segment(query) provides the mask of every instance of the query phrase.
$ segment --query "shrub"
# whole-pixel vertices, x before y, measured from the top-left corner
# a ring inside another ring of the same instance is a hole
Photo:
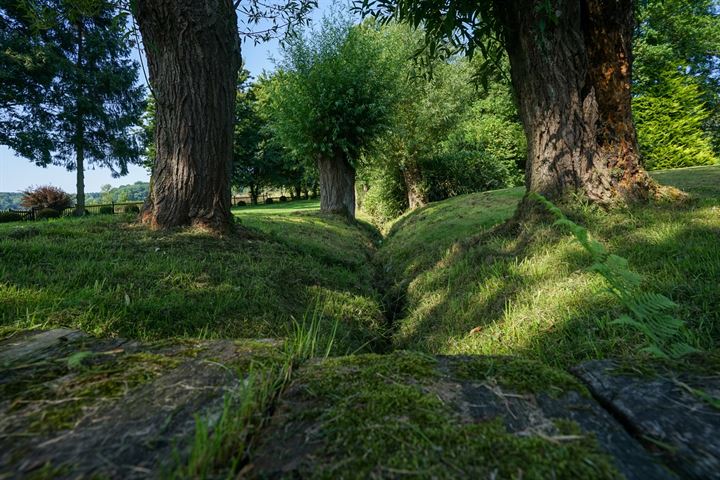
[[[661,75],[659,82],[647,91],[633,100],[633,113],[637,128],[640,150],[648,170],[676,168],[703,165],[717,164],[710,137],[702,128],[712,113],[702,101],[700,87],[692,81],[684,78],[675,71]]]
[[[110,214],[114,214],[114,207],[112,206],[103,206],[99,208],[99,214],[105,215]]]
[[[128,205],[124,207],[124,213],[129,214],[139,214],[140,212],[140,208],[136,205]]]
[[[53,186],[40,186],[33,189],[29,188],[22,192],[23,194],[20,204],[24,207],[38,209],[53,209],[59,213],[63,210],[72,206],[72,198],[65,192],[61,189]]]
[[[267,204],[273,204],[274,202],[274,200],[273,199],[268,197],[268,198],[265,199],[264,203]]]
[[[35,218],[38,220],[42,219],[59,218],[61,214],[58,210],[51,208],[44,208],[39,210],[35,214]]]
[[[241,200],[236,203],[236,206],[241,207],[245,206],[248,204],[245,201]]]
[[[282,195],[281,197],[280,195],[279,201],[284,203],[288,201],[288,198],[286,196]]]
[[[18,213],[12,212],[0,212],[0,223],[6,223],[18,221],[22,220],[22,216]]]

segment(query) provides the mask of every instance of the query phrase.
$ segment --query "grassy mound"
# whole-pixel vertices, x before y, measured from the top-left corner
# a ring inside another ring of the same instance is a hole
[[[378,298],[373,289],[374,269],[368,260],[374,251],[373,241],[365,230],[333,216],[320,215],[317,201],[239,208],[235,213],[245,230],[220,238],[189,229],[158,233],[130,222],[130,217],[97,216],[79,219],[71,218],[34,223],[30,226],[0,225],[0,333],[21,328],[62,326],[78,328],[91,334],[148,340],[179,336],[199,338],[276,337],[285,336],[295,320],[300,324],[307,313],[324,318],[322,323],[329,332],[337,323],[337,353],[357,350],[383,334],[384,322]]]
[[[634,353],[640,340],[632,331],[610,324],[621,312],[598,275],[586,271],[590,258],[570,236],[550,224],[526,226],[512,234],[491,231],[491,227],[510,217],[524,190],[512,189],[461,196],[413,211],[394,222],[378,258],[390,276],[394,296],[402,307],[394,338],[396,346],[446,354],[513,354],[541,360],[551,365],[568,366],[585,359]],[[687,322],[697,345],[707,348],[716,346],[720,336],[720,218],[720,167],[704,167],[654,173],[656,180],[688,191],[693,200],[684,205],[659,204],[610,212],[579,205],[569,214],[613,253],[627,258],[632,269],[642,274],[649,290],[666,295],[680,305],[677,315]]]

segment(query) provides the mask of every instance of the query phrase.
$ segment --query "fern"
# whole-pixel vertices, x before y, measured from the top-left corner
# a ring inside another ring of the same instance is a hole
[[[555,224],[568,230],[591,256],[593,262],[589,269],[601,275],[608,284],[607,291],[617,299],[628,312],[612,322],[612,324],[627,326],[641,333],[645,338],[646,343],[641,351],[657,357],[666,358],[677,358],[698,351],[681,339],[687,334],[684,322],[672,314],[678,305],[663,295],[641,290],[642,276],[630,269],[626,259],[614,254],[610,254],[602,244],[590,237],[587,229],[568,219],[558,207],[541,195],[531,192],[529,196],[543,205],[556,219]]]

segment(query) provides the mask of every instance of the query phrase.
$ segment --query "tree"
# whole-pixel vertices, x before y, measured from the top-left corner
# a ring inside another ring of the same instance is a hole
[[[0,18],[12,31],[0,34],[0,64],[12,66],[11,76],[29,83],[28,89],[12,88],[1,106],[0,139],[19,154],[42,166],[52,163],[77,171],[76,212],[83,215],[85,210],[84,173],[86,164],[110,168],[114,176],[126,175],[129,164],[139,162],[140,144],[134,130],[143,108],[143,88],[137,84],[137,64],[130,59],[131,44],[126,39],[126,15],[120,11],[116,4],[107,0],[87,0],[82,2],[63,0],[3,1],[0,5]]]
[[[156,158],[151,191],[141,218],[155,228],[196,225],[216,231],[227,231],[232,224],[230,183],[232,170],[236,83],[240,60],[240,44],[236,7],[241,9],[243,25],[251,27],[267,20],[271,26],[258,31],[245,30],[242,37],[264,40],[304,18],[316,2],[307,0],[279,2],[252,0],[245,2],[226,0],[137,0],[133,11],[141,32],[149,67],[150,80],[156,103]]]
[[[651,90],[662,89],[668,91],[677,90],[678,85],[669,84],[661,86],[665,82],[674,82],[672,72],[684,78],[684,83],[696,85],[708,113],[707,118],[698,126],[713,142],[716,155],[720,155],[720,2],[716,0],[639,0],[637,4],[638,20],[634,44],[635,59],[633,81],[633,94],[640,97],[652,96]],[[663,130],[672,129],[672,124],[658,125]]]
[[[326,18],[320,31],[298,36],[284,51],[285,59],[277,76],[276,88],[272,95],[273,121],[280,140],[296,157],[315,159],[319,173],[321,210],[354,217],[356,166],[364,149],[386,128],[395,95],[389,66],[385,64],[381,49],[374,38],[375,33],[369,25],[351,26],[347,20]]]
[[[236,100],[236,120],[234,140],[233,185],[239,189],[248,188],[252,204],[257,204],[259,196],[266,187],[273,185],[277,185],[281,183],[283,165],[285,160],[283,150],[272,135],[267,116],[266,102],[260,101],[257,96],[265,98],[262,94],[263,90],[267,90],[271,80],[263,78],[256,84],[249,84],[249,73],[245,70],[241,70]]]
[[[634,110],[641,150],[646,169],[662,169],[714,164],[717,160],[714,154],[709,136],[703,131],[702,126],[710,114],[702,100],[702,92],[697,83],[691,78],[686,78],[674,69],[660,76],[656,84],[634,99]]]
[[[431,53],[439,47],[462,50],[471,55],[478,49],[488,61],[499,62],[505,50],[509,58],[512,82],[528,144],[526,188],[554,200],[574,192],[581,192],[591,200],[602,204],[646,199],[652,195],[656,187],[641,166],[631,111],[631,52],[634,24],[632,0],[562,2],[558,0],[492,0],[474,1],[364,0],[364,11],[386,20],[394,18],[423,26]]]

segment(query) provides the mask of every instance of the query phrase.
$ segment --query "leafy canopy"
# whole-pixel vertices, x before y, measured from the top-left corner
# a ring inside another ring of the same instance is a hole
[[[378,134],[386,129],[396,94],[393,90],[392,66],[375,40],[378,33],[370,23],[353,26],[350,20],[336,16],[324,18],[320,30],[301,32],[284,47],[284,58],[276,75],[270,103],[275,131],[283,145],[294,155],[314,160],[321,156],[343,155],[351,162],[356,162],[362,152]]]

